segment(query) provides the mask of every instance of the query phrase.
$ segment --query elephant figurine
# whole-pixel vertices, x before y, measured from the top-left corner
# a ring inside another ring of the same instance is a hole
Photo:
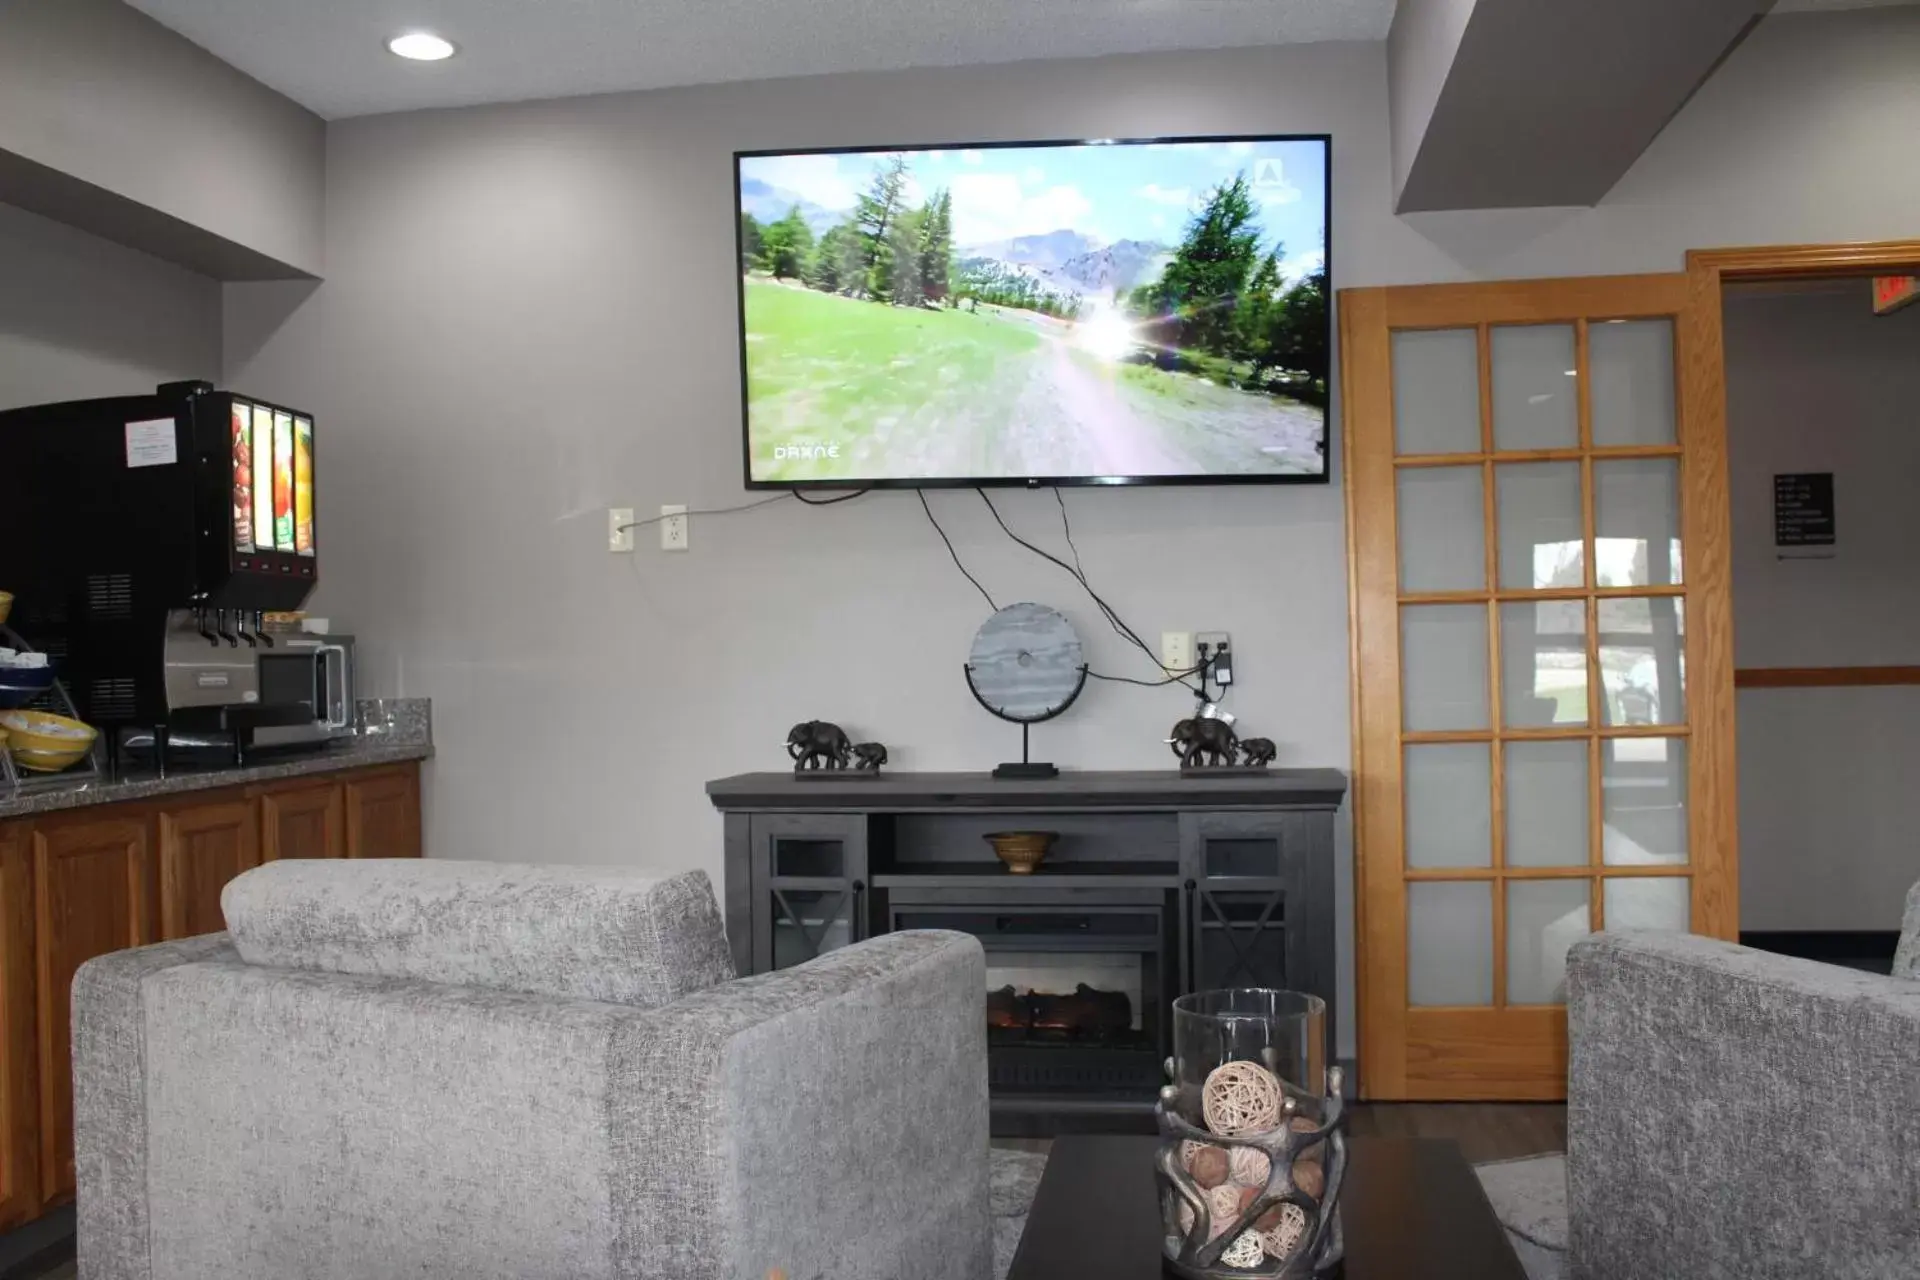
[[[1265,768],[1271,765],[1277,754],[1277,748],[1271,740],[1259,737],[1243,739],[1240,744],[1241,764],[1250,767]]]
[[[856,769],[866,771],[877,772],[888,763],[888,753],[885,745],[877,742],[866,742],[853,745],[852,751]]]
[[[848,738],[840,727],[829,722],[811,720],[794,725],[787,737],[786,746],[796,770],[847,769],[852,748]]]
[[[1176,724],[1168,741],[1181,759],[1183,768],[1230,766],[1235,762],[1239,742],[1230,723],[1224,720],[1205,717],[1183,720]]]

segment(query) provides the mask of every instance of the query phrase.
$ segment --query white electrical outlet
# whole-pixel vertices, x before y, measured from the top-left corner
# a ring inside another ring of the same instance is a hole
[[[608,510],[609,522],[609,551],[613,553],[629,553],[635,550],[634,530],[631,526],[634,522],[634,510],[629,508],[612,508]]]
[[[689,551],[689,518],[685,504],[667,504],[660,507],[660,542],[662,551]]]
[[[1195,665],[1194,648],[1195,640],[1193,632],[1179,631],[1162,632],[1160,662],[1171,673],[1182,673],[1192,670]]]

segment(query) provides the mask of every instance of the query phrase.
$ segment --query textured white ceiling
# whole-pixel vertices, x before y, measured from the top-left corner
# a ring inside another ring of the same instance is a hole
[[[768,77],[1196,48],[1385,38],[1396,0],[129,0],[133,5],[257,79],[328,118],[388,111]],[[385,40],[406,29],[431,29],[459,45],[459,56],[439,64],[408,64],[385,51]]]

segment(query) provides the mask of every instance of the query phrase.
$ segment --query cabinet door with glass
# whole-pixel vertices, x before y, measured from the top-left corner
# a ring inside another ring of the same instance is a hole
[[[1736,928],[1731,810],[1732,710],[1724,441],[1689,423],[1686,277],[1680,274],[1345,291],[1341,296],[1355,672],[1355,822],[1363,1091],[1376,1099],[1508,1099],[1564,1097],[1566,1064],[1565,960],[1572,943],[1603,926],[1665,928],[1731,936]]]
[[[759,973],[800,964],[867,936],[866,817],[856,814],[774,813],[751,815],[754,940],[752,970]]]

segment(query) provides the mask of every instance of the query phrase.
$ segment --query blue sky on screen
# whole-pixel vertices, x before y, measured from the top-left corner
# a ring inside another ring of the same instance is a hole
[[[1289,278],[1297,278],[1324,261],[1324,143],[1318,141],[1228,142],[933,150],[906,152],[913,177],[909,198],[916,202],[941,186],[953,190],[954,240],[960,248],[1071,228],[1104,244],[1125,239],[1177,244],[1188,220],[1212,188],[1238,171],[1248,174],[1260,211],[1265,247],[1282,246]],[[756,179],[832,211],[849,211],[887,153],[750,157],[741,161],[742,179]]]

